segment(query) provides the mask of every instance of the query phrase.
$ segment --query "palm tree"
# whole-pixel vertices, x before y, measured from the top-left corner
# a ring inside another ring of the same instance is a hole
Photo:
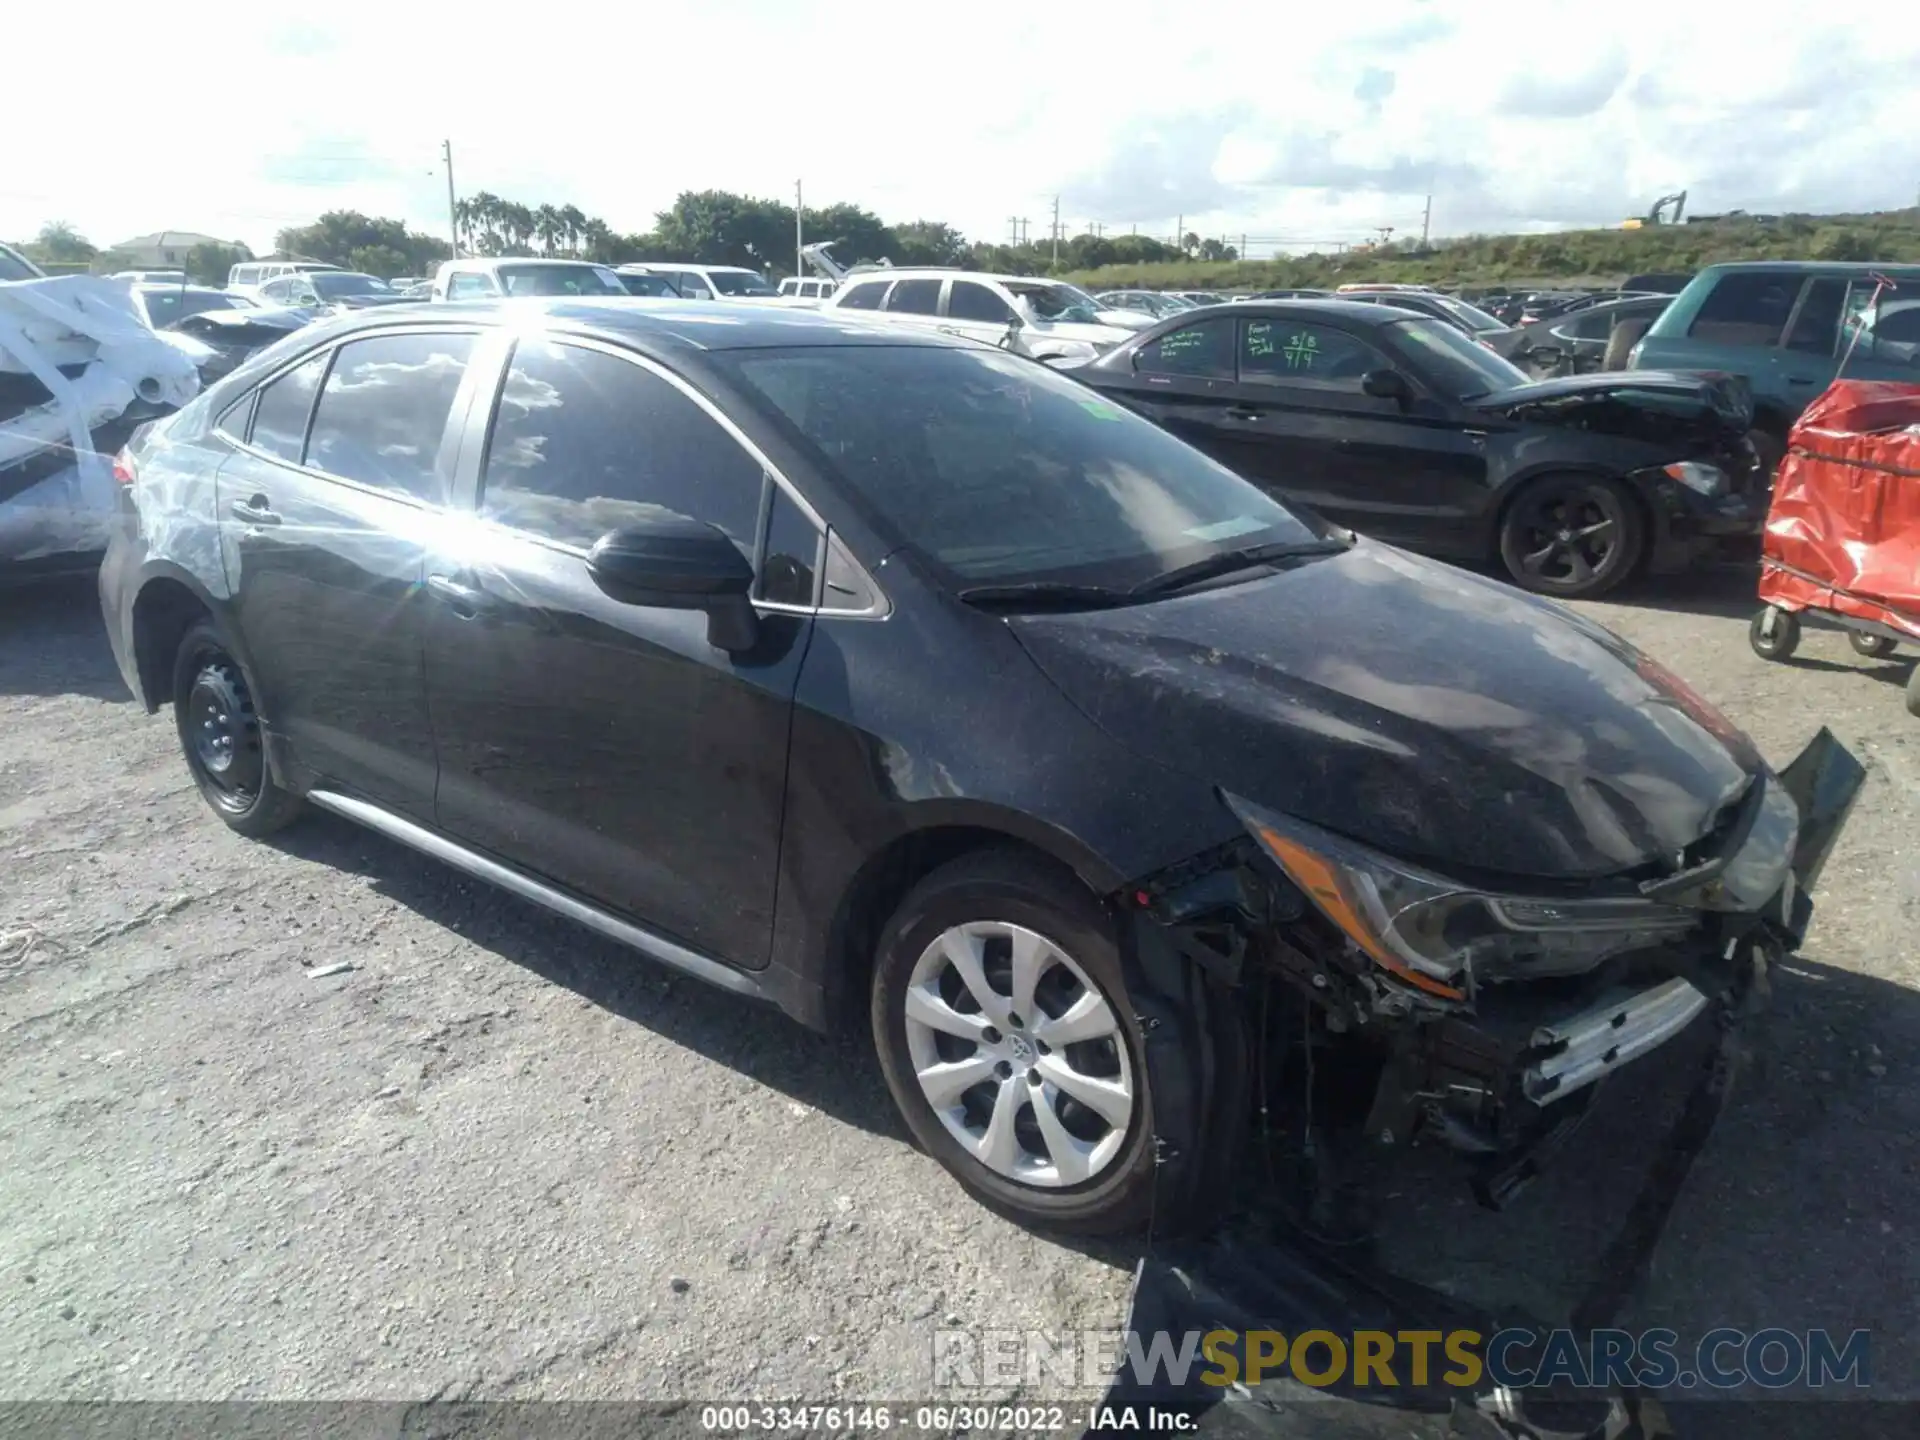
[[[502,201],[491,192],[476,192],[467,200],[457,204],[464,204],[470,229],[470,247],[478,254],[490,255],[498,253],[497,237]]]
[[[580,239],[586,250],[588,258],[603,263],[609,262],[615,258],[614,251],[615,236],[608,225],[598,218],[584,219],[580,227]]]
[[[500,201],[499,224],[505,253],[527,253],[534,230],[533,213],[528,207],[520,203]]]
[[[588,219],[578,207],[568,204],[558,210],[564,244],[570,254],[576,254],[585,238]]]
[[[542,204],[532,212],[533,234],[540,242],[542,254],[549,257],[553,255],[562,234],[562,227],[558,211],[550,204]]]

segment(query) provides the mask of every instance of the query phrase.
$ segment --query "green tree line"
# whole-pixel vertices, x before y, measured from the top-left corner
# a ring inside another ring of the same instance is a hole
[[[795,273],[796,209],[786,202],[710,190],[681,193],[646,232],[622,232],[571,204],[526,204],[482,191],[457,200],[454,214],[463,253],[485,256],[538,256],[586,259],[607,264],[666,260],[742,266],[775,276]],[[1063,239],[1056,255],[1051,243],[1010,246],[971,242],[950,223],[922,219],[890,224],[862,206],[844,202],[804,210],[804,240],[834,242],[834,256],[845,265],[886,260],[896,265],[949,265],[1025,273],[1046,273],[1107,265],[1167,263],[1191,256],[1230,261],[1233,249],[1191,235],[1183,248],[1147,237],[1082,235]],[[276,235],[277,250],[379,274],[425,274],[449,253],[446,241],[351,211],[335,211]]]
[[[1329,285],[1362,280],[1486,286],[1507,283],[1614,283],[1636,272],[1689,272],[1712,262],[1747,259],[1811,259],[1920,263],[1920,209],[1848,215],[1790,215],[1764,220],[1737,216],[1704,223],[1509,235],[1472,235],[1423,247],[1404,244],[1250,261],[1222,241],[1187,234],[1178,245],[1147,236],[1081,234],[1015,246],[969,240],[948,223],[924,219],[891,224],[858,205],[842,203],[805,210],[805,239],[831,241],[842,264],[889,260],[896,265],[954,265],[1006,273],[1063,275],[1091,287],[1246,288]],[[572,205],[528,205],[481,191],[457,202],[462,252],[490,256],[566,256],[612,264],[653,259],[739,265],[777,276],[794,272],[795,211],[785,202],[710,190],[682,193],[647,232],[623,233]],[[426,275],[451,252],[445,237],[411,230],[401,221],[342,209],[276,235],[277,250],[380,275]],[[131,259],[97,249],[69,225],[56,220],[19,248],[50,269],[131,269]],[[220,285],[233,264],[253,257],[242,247],[211,245],[195,248],[184,266],[196,281]]]

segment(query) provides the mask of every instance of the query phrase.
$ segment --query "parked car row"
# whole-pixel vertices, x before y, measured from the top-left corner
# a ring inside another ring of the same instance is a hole
[[[149,710],[171,706],[187,773],[221,822],[253,837],[327,810],[605,934],[658,962],[821,1027],[863,1030],[910,1131],[976,1198],[1025,1223],[1084,1233],[1173,1226],[1229,1199],[1257,1082],[1304,1046],[1308,1073],[1342,1076],[1350,1102],[1287,1127],[1367,1114],[1365,1143],[1403,1148],[1421,1133],[1470,1157],[1486,1194],[1510,1193],[1583,1115],[1598,1083],[1706,1016],[1726,1019],[1808,930],[1811,888],[1859,785],[1859,767],[1826,733],[1778,775],[1735,727],[1660,665],[1571,611],[1352,531],[1285,496],[1351,466],[1352,489],[1309,498],[1389,533],[1401,503],[1470,536],[1510,535],[1536,581],[1607,531],[1612,555],[1708,504],[1707,465],[1745,420],[1735,386],[1651,375],[1536,386],[1442,319],[1349,300],[1249,302],[1105,335],[1071,291],[1042,280],[906,270],[853,276],[821,309],[584,295],[361,310],[315,321],[133,438],[116,467],[118,515],[99,590],[118,670]],[[1033,362],[1045,341],[1098,353],[1073,371]],[[1505,523],[1493,491],[1521,497],[1523,521]]]

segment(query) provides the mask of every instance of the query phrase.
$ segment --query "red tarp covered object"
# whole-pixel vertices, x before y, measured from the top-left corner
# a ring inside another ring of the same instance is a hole
[[[1920,384],[1837,380],[1808,407],[1790,434],[1788,452],[1778,470],[1765,532],[1759,599],[1785,610],[1822,609],[1879,623],[1920,639]]]

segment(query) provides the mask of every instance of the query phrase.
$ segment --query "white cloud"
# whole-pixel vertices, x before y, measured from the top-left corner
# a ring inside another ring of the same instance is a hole
[[[1200,233],[1313,240],[1357,238],[1379,224],[1414,229],[1431,185],[1438,233],[1613,222],[1682,187],[1695,210],[1880,207],[1912,204],[1920,181],[1907,139],[1920,131],[1920,28],[1891,23],[1840,35],[1785,0],[1686,9],[1649,0],[1478,0],[1472,5],[1383,0],[1350,9],[1203,3],[902,4],[837,19],[815,7],[682,0],[454,9],[339,0],[295,24],[254,3],[203,3],[187,25],[161,24],[130,0],[97,0],[84,14],[36,5],[5,22],[11,139],[0,179],[0,235],[26,238],[46,220],[66,219],[100,244],[165,226],[232,235],[264,248],[276,230],[336,206],[403,216],[420,229],[446,226],[440,139],[453,138],[459,188],[579,206],[623,230],[645,229],[680,190],[713,188],[786,196],[803,176],[809,202],[856,201],[891,219],[944,218],[979,238],[1003,237],[1014,215],[1042,234],[1058,193],[1065,222],[1170,233],[1177,216]]]

